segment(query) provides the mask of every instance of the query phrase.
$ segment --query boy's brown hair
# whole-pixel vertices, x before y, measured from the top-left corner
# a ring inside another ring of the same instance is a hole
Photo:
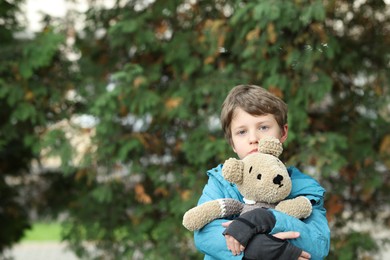
[[[232,138],[230,126],[236,109],[238,107],[242,109],[246,112],[252,115],[259,116],[268,114],[272,114],[282,130],[287,123],[287,111],[288,111],[286,103],[279,98],[263,88],[255,85],[237,85],[230,91],[222,105],[221,115],[220,118],[225,137],[232,146]]]

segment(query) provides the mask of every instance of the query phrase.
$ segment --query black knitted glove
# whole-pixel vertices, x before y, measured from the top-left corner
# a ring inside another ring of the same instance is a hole
[[[301,254],[302,250],[285,240],[280,239],[268,234],[256,234],[250,241],[247,247],[245,248],[243,260],[297,260]]]
[[[262,208],[258,208],[245,213],[241,215],[233,221],[223,233],[225,235],[227,234],[232,236],[244,246],[246,247],[249,241],[254,235],[259,234],[268,234],[272,229],[275,225],[276,221],[274,216],[271,212],[266,209]]]

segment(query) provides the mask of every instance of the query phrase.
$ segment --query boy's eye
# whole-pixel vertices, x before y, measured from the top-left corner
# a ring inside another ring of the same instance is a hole
[[[239,135],[242,135],[246,133],[246,131],[244,130],[240,130],[236,133]]]
[[[269,127],[267,126],[260,126],[259,129],[261,131],[265,131],[269,129]]]

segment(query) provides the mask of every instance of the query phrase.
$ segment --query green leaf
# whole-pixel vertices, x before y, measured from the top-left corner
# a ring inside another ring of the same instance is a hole
[[[312,11],[312,15],[315,20],[320,21],[324,21],[326,16],[325,11],[325,9],[323,1],[321,1],[317,0],[317,1],[313,3]]]
[[[37,114],[37,113],[34,107],[29,103],[20,103],[16,108],[12,115],[12,118],[18,121],[22,121],[31,120],[34,124],[35,122],[35,117]]]
[[[28,43],[25,47],[23,51],[23,59],[20,65],[20,72],[23,78],[28,79],[33,75],[34,70],[49,64],[58,50],[60,45],[64,40],[64,36],[53,32],[49,30],[45,32],[38,35],[35,42]]]
[[[112,201],[113,197],[113,195],[111,187],[108,185],[102,185],[97,187],[92,191],[91,195],[100,203],[109,203]]]
[[[262,1],[254,7],[253,11],[253,15],[254,19],[263,22],[261,23],[267,22],[274,21],[278,19],[280,17],[281,11],[278,4],[275,4],[270,1]]]
[[[255,3],[252,3],[250,2],[242,6],[236,10],[233,14],[231,19],[229,20],[232,26],[236,26],[240,21],[241,23],[247,20],[247,16],[254,7]]]

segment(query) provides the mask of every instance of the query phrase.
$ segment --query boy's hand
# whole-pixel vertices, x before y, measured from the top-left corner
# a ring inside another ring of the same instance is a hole
[[[245,249],[245,247],[240,244],[235,238],[227,234],[225,235],[226,243],[228,248],[232,253],[234,255],[238,255],[242,253]],[[292,231],[287,231],[289,232],[280,232],[273,235],[274,237],[285,240],[286,239],[294,239],[299,237],[301,233]],[[310,254],[302,250],[302,252],[298,259],[299,260],[306,260],[311,258]],[[222,226],[226,228],[233,222],[229,221],[227,222],[222,223]]]
[[[233,237],[227,234],[226,233],[225,237],[228,250],[230,250],[231,251],[233,255],[238,255],[242,253],[244,251],[245,247],[242,245],[241,245],[239,241],[238,241]],[[222,223],[222,226],[226,228],[233,222],[231,221],[226,222]]]
[[[230,250],[231,251],[233,255],[238,255],[242,253],[244,251],[245,247],[240,244],[235,238],[227,234],[226,233],[225,237],[228,250]]]
[[[282,232],[274,234],[273,236],[283,240],[288,239],[294,239],[299,237],[300,235],[300,233],[299,232],[289,231],[287,232]],[[308,253],[304,251],[303,250],[298,260],[306,260],[311,258],[311,255]]]

